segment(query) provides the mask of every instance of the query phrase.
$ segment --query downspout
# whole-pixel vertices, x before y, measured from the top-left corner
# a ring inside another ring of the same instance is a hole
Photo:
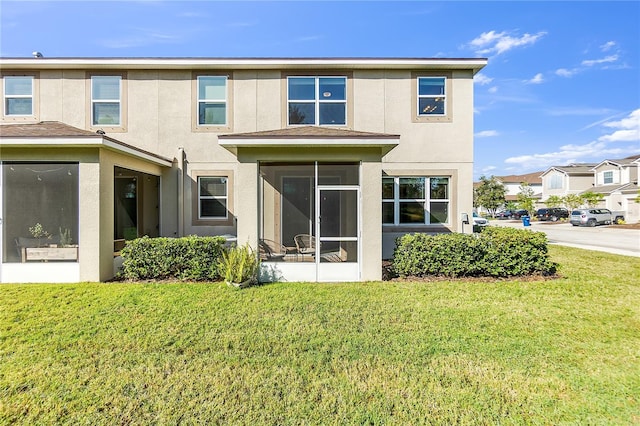
[[[177,207],[178,229],[178,233],[177,237],[181,237],[184,236],[184,170],[185,156],[183,147],[179,147],[177,183]]]

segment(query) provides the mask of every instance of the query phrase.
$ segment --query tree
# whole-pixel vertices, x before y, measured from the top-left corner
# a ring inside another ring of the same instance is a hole
[[[581,197],[588,207],[592,208],[596,206],[602,199],[602,198],[601,194],[593,192],[594,191],[588,191],[582,194],[581,193]]]
[[[485,176],[481,176],[479,185],[474,190],[474,206],[477,207],[481,206],[488,210],[491,215],[494,216],[497,208],[505,203],[505,193],[506,191],[504,186],[494,175],[489,178]]]
[[[523,181],[519,187],[520,191],[517,195],[517,199],[519,207],[526,210],[531,214],[533,214],[535,207],[534,201],[535,199],[535,194],[533,188],[531,188],[529,184]]]
[[[544,203],[548,208],[560,207],[563,203],[562,197],[556,195],[552,195],[548,197],[548,198]]]
[[[583,202],[583,200],[581,196],[577,194],[568,194],[562,198],[563,203],[567,209],[571,211],[572,210],[577,208],[581,206]]]
[[[518,205],[513,201],[507,201],[505,204],[505,210],[512,210],[510,211],[516,210],[518,209]]]

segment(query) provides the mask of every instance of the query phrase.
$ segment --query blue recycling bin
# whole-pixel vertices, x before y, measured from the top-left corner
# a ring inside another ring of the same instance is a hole
[[[523,226],[527,227],[531,226],[530,219],[530,217],[528,216],[523,216],[521,217],[523,225]]]

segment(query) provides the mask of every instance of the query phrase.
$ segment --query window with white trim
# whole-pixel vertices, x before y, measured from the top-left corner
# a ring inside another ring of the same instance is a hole
[[[347,78],[343,76],[326,76],[287,77],[287,97],[288,125],[299,125],[342,126],[346,125],[347,109]]]
[[[418,77],[417,86],[418,95],[417,98],[418,105],[417,106],[418,116],[442,116],[446,115],[446,77],[442,76],[436,77]]]
[[[550,189],[562,189],[563,187],[563,176],[559,174],[551,174],[547,180],[547,188]]]
[[[603,174],[603,184],[613,184],[614,182],[614,175],[613,171],[604,171]]]
[[[383,203],[382,207],[383,225],[415,225],[444,224],[449,223],[449,177],[382,177],[382,195]]]
[[[122,77],[118,75],[113,75],[109,76],[91,76],[91,126],[120,126],[122,122],[121,112],[122,86]]]
[[[198,176],[198,220],[224,219],[228,219],[228,178],[225,176]]]
[[[34,116],[34,76],[6,76],[3,78],[4,110],[4,116]]]
[[[198,126],[227,126],[227,119],[227,76],[198,76],[197,79]]]

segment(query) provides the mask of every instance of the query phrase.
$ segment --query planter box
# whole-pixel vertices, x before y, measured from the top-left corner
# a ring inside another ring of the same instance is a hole
[[[22,258],[23,262],[35,260],[44,261],[78,261],[78,247],[39,247],[37,248],[23,248],[23,253]]]

